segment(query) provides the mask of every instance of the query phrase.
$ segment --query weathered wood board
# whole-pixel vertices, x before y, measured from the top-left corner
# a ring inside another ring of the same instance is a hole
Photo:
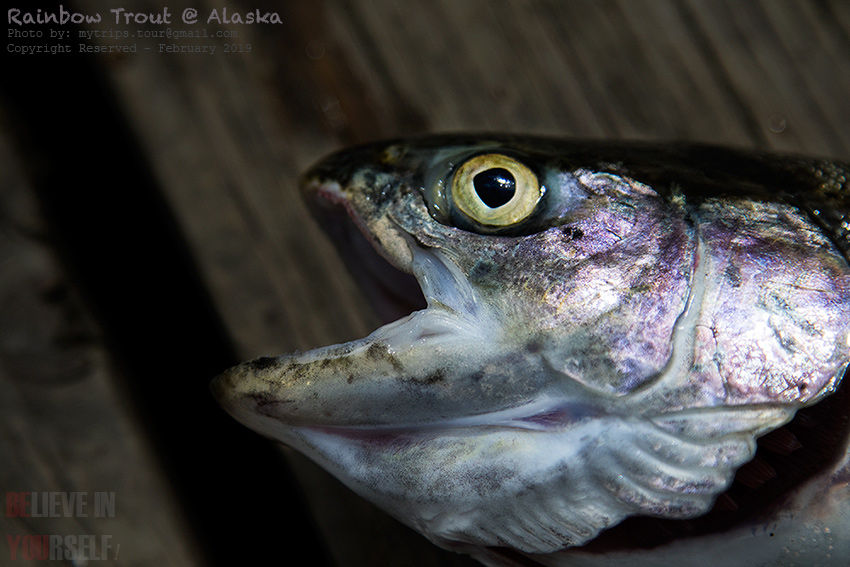
[[[0,519],[0,565],[50,565],[69,564],[62,553],[51,552],[49,536],[74,537],[72,545],[81,551],[88,541],[95,544],[84,553],[106,566],[126,564],[176,566],[201,565],[202,554],[190,537],[191,530],[134,410],[119,369],[108,352],[102,334],[58,260],[55,247],[36,200],[5,134],[0,137],[0,489],[3,495],[4,512]]]
[[[117,5],[109,0],[77,0],[72,9],[105,16],[100,24],[83,26],[84,30],[191,30],[201,37],[96,37],[71,41],[96,46],[136,45],[137,52],[93,55],[140,149],[140,153],[191,254],[192,262],[240,359],[309,348],[362,336],[378,324],[336,255],[297,197],[297,175],[316,159],[344,145],[385,137],[443,131],[512,131],[574,137],[699,141],[850,159],[850,4],[841,0],[795,1],[559,0],[426,0],[410,2],[387,0],[267,0],[226,2],[227,13],[276,12],[281,24],[206,22],[212,11],[222,20],[225,3],[214,0],[125,0],[120,5],[128,12],[171,15],[172,25],[116,23],[109,11]],[[438,550],[354,496],[303,459],[290,459],[334,565],[469,565],[467,560]],[[284,563],[294,557],[270,546],[266,558]],[[172,52],[167,50],[213,45],[215,53]],[[185,24],[180,19],[187,9],[197,10],[198,24]],[[286,511],[275,512],[275,518],[256,521],[287,523]],[[163,508],[163,519],[176,517]]]

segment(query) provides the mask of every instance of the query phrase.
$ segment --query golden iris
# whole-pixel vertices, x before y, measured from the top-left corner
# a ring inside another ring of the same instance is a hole
[[[522,163],[506,155],[491,153],[476,156],[463,163],[454,174],[451,187],[452,199],[464,214],[476,222],[486,226],[504,227],[519,223],[528,217],[534,210],[543,193],[536,175]]]

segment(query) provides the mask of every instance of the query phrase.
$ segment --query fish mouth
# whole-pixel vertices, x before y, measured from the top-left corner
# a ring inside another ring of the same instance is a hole
[[[410,317],[420,316],[425,320],[424,311],[431,310],[432,316],[427,319],[421,334],[413,336],[410,340],[425,338],[449,332],[457,333],[461,320],[475,321],[477,329],[464,328],[472,336],[481,335],[487,325],[497,324],[485,311],[485,306],[466,276],[442,250],[425,246],[393,220],[391,215],[381,218],[375,227],[369,225],[337,182],[311,181],[304,183],[304,191],[313,212],[323,223],[361,288],[369,292],[368,298],[384,324],[400,323]],[[393,344],[397,344],[398,338],[388,339]],[[377,334],[387,334],[378,329]]]
[[[410,258],[388,255],[344,194],[338,183],[313,181],[303,184],[307,203],[313,215],[334,243],[339,256],[354,279],[382,324],[398,320],[404,316],[427,307],[427,303],[416,277],[411,273]],[[408,238],[402,230],[397,228],[397,238],[404,240]]]
[[[261,358],[233,367],[214,380],[211,391],[223,407],[242,422],[274,438],[282,433],[281,427],[310,426],[352,435],[376,428],[410,430],[432,423],[434,407],[451,408],[438,414],[438,420],[461,419],[469,414],[461,398],[447,400],[453,393],[434,384],[451,382],[451,362],[465,358],[469,344],[491,344],[483,350],[493,350],[492,331],[495,326],[465,276],[443,252],[418,245],[412,236],[390,221],[380,227],[380,238],[336,182],[305,182],[305,193],[318,218],[325,219],[346,260],[359,259],[351,268],[362,289],[378,290],[368,297],[385,324],[364,338],[295,354]],[[496,411],[514,408],[529,401],[525,399],[504,404],[496,400]],[[430,350],[448,361],[443,364],[419,353]],[[489,413],[493,406],[481,405],[479,413]],[[269,417],[274,424],[257,416]]]
[[[344,259],[358,258],[350,268],[363,289],[379,289],[369,300],[386,323],[366,337],[305,352],[257,359],[234,366],[213,381],[212,392],[221,405],[239,421],[266,436],[302,447],[305,438],[333,437],[343,442],[386,449],[401,444],[427,445],[436,438],[486,434],[496,431],[539,433],[568,430],[585,421],[605,416],[605,412],[579,393],[568,397],[540,392],[530,376],[528,385],[513,397],[475,395],[485,391],[498,392],[499,380],[510,380],[513,367],[518,373],[537,364],[534,355],[503,357],[496,335],[499,325],[466,277],[443,251],[422,245],[395,223],[384,224],[379,238],[336,181],[309,181],[303,185],[308,204],[335,241]],[[457,375],[462,374],[460,382],[477,382],[480,368],[466,368],[463,360],[489,354],[502,369],[492,381],[497,387],[484,387],[470,395],[470,388],[451,389]]]

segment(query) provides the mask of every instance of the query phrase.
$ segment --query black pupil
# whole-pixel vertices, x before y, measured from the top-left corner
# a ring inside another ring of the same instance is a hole
[[[516,191],[516,183],[512,174],[507,170],[503,168],[492,168],[481,172],[474,176],[473,181],[474,187],[480,199],[490,208],[496,208],[505,204],[511,200]]]

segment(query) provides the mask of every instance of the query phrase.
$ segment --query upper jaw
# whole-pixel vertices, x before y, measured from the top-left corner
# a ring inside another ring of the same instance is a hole
[[[309,170],[300,180],[301,191],[304,199],[321,220],[328,220],[326,228],[331,228],[340,223],[341,217],[354,224],[365,239],[385,259],[396,269],[406,273],[411,273],[412,252],[409,245],[410,235],[394,217],[397,210],[416,206],[415,199],[408,191],[416,192],[420,183],[417,176],[395,169],[391,172],[381,171],[384,147],[372,144],[362,147],[357,151],[330,156]],[[346,215],[339,215],[341,208]]]

